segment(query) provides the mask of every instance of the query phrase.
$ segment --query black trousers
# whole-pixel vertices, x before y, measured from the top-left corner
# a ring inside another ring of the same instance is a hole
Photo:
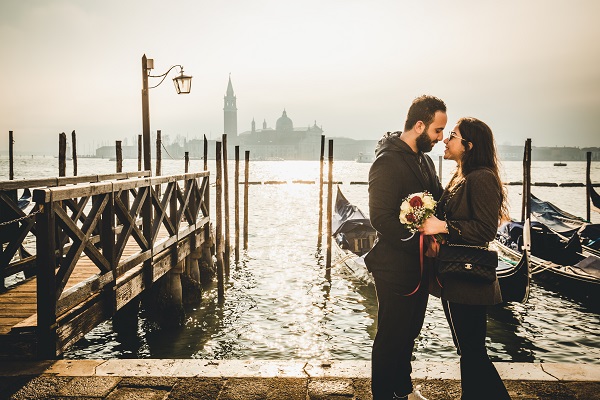
[[[461,400],[481,399],[498,400],[511,399],[498,373],[487,354],[487,350],[485,346],[487,319],[486,306],[452,303],[442,299],[444,311],[452,333],[454,342],[460,357],[461,382],[462,394]]]
[[[372,350],[372,392],[374,400],[391,399],[394,392],[399,396],[407,395],[413,391],[412,381],[410,375],[412,371],[411,361],[414,344],[423,324],[428,297],[427,284],[422,283],[419,290],[411,296],[402,295],[404,289],[391,285],[375,273],[374,276],[378,302],[378,316],[377,331]]]

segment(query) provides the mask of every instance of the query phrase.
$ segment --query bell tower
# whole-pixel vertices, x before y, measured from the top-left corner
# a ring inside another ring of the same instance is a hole
[[[233,139],[237,138],[238,133],[237,128],[237,116],[236,95],[235,97],[231,81],[231,76],[229,76],[228,86],[224,100],[224,128],[223,132]]]

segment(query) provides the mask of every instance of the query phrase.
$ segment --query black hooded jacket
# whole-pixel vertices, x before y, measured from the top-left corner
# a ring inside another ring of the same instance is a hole
[[[410,293],[419,283],[421,278],[419,236],[418,232],[411,238],[412,233],[399,221],[400,207],[404,199],[412,193],[427,191],[431,193],[435,200],[439,200],[443,190],[436,173],[434,164],[430,157],[420,152],[416,154],[400,137],[401,132],[386,133],[379,142],[376,148],[376,158],[369,171],[369,211],[371,224],[377,231],[378,240],[366,257],[365,261],[369,271],[399,288],[404,293]]]

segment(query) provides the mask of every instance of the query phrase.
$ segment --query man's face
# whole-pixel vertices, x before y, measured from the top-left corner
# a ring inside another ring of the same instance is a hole
[[[422,133],[418,136],[416,142],[418,150],[422,152],[430,152],[435,144],[439,141],[443,140],[443,131],[446,125],[447,121],[447,115],[445,112],[437,111],[434,116],[434,119],[432,123],[426,126]]]

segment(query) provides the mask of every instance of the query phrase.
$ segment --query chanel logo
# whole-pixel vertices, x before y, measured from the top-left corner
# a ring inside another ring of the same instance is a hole
[[[472,269],[472,265],[468,263],[465,264],[465,269],[470,270]]]

